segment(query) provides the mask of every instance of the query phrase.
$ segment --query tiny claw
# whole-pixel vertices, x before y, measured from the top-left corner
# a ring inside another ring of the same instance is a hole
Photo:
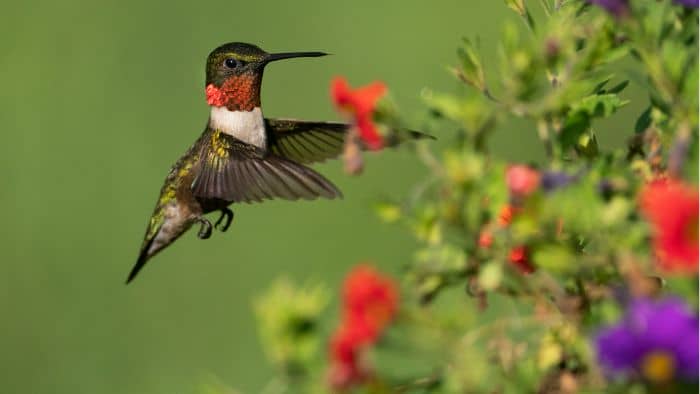
[[[222,232],[226,232],[230,225],[233,219],[234,215],[233,211],[227,208],[223,208],[221,211],[221,215],[214,225],[215,228]]]
[[[198,237],[201,239],[207,239],[211,237],[212,231],[212,226],[210,222],[206,219],[204,218],[200,218],[199,221],[201,223],[201,227],[199,232],[198,233]]]

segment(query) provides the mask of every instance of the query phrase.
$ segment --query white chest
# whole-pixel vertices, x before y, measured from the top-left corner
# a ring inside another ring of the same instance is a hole
[[[264,149],[266,146],[266,138],[264,120],[260,107],[257,107],[251,111],[231,111],[224,107],[211,107],[209,122],[209,126],[214,129],[232,136],[246,143],[260,147]]]

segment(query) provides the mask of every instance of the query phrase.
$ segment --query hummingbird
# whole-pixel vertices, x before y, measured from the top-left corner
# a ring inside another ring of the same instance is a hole
[[[325,52],[304,52],[268,53],[253,44],[234,42],[219,46],[209,54],[206,63],[205,93],[210,109],[209,118],[202,134],[186,152],[173,165],[166,178],[147,228],[138,258],[125,283],[131,282],[149,260],[176,240],[193,226],[199,225],[198,237],[205,240],[211,236],[213,227],[225,233],[235,216],[229,206],[234,203],[251,203],[276,198],[289,200],[325,198],[330,199],[343,197],[341,193],[327,178],[305,165],[335,157],[342,153],[345,136],[351,125],[340,122],[324,122],[265,118],[261,110],[260,93],[264,69],[271,62],[285,59],[326,56]],[[214,226],[204,215],[218,211],[220,215]]]

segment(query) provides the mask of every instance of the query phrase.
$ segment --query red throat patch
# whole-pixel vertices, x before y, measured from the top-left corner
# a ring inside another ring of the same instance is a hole
[[[213,84],[207,85],[205,90],[207,102],[210,106],[225,107],[231,111],[251,111],[255,108],[260,106],[260,93],[261,77],[250,74],[244,74],[237,76],[232,76],[223,83],[221,87],[217,87]]]

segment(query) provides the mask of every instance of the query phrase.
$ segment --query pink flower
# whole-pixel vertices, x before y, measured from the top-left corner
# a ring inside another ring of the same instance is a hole
[[[493,242],[493,236],[489,230],[482,230],[479,236],[478,243],[479,247],[486,249],[490,248]]]
[[[506,182],[510,193],[514,196],[518,196],[525,197],[536,191],[540,184],[540,173],[536,170],[524,165],[510,165],[506,171]]]

